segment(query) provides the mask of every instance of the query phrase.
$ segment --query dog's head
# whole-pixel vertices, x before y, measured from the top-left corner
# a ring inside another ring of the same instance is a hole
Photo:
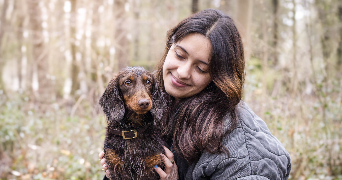
[[[166,102],[160,101],[160,95],[157,83],[155,78],[153,74],[147,71],[141,67],[128,67],[120,71],[118,75],[110,81],[105,91],[100,99],[100,104],[103,110],[107,117],[111,121],[118,121],[122,119],[125,113],[125,104],[128,109],[133,111],[138,114],[144,114],[151,110],[152,115],[155,117],[162,117],[161,113],[163,112],[162,107],[158,104]]]

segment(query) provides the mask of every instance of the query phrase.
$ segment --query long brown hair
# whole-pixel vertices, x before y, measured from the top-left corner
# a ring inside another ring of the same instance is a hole
[[[163,64],[167,54],[172,44],[180,41],[187,35],[193,33],[199,33],[205,36],[210,40],[212,47],[210,63],[209,64],[212,81],[204,90],[194,96],[182,99],[177,103],[173,97],[168,97],[170,105],[170,110],[166,116],[163,123],[164,133],[168,138],[172,139],[174,147],[177,153],[180,154],[190,163],[197,161],[203,151],[205,150],[211,153],[216,153],[229,152],[221,143],[224,137],[232,131],[236,127],[238,119],[235,113],[235,108],[242,98],[244,79],[244,69],[245,65],[243,45],[238,31],[233,21],[230,17],[215,9],[207,9],[191,16],[182,21],[175,27],[168,32],[165,53],[158,66],[157,77],[161,89],[165,91],[163,84]],[[228,116],[231,122],[228,122],[229,126],[224,125],[224,116]]]

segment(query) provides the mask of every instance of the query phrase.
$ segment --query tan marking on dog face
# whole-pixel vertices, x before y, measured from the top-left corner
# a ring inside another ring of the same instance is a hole
[[[138,114],[144,114],[152,108],[152,101],[150,95],[144,91],[140,91],[142,90],[138,91],[132,96],[125,96],[124,94],[124,98],[126,105]],[[141,109],[138,103],[140,99],[148,99],[150,103],[149,104],[148,108],[144,109]]]

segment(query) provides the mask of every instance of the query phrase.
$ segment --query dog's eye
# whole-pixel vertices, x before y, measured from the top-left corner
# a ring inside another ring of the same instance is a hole
[[[151,83],[150,80],[146,80],[146,84],[150,84]]]
[[[130,85],[131,84],[131,80],[127,80],[124,82],[126,85]]]

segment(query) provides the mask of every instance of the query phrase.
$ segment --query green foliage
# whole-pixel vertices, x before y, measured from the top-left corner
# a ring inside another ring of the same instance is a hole
[[[32,103],[28,97],[22,94],[9,98],[1,98],[0,109],[0,146],[10,156],[13,161],[10,168],[20,173],[20,178],[29,177],[29,179],[102,179],[104,174],[101,170],[101,166],[97,156],[102,149],[104,139],[105,127],[105,120],[103,115],[92,115],[94,108],[88,101],[84,101],[77,110],[77,114],[70,118],[70,106],[58,103],[40,105]],[[7,178],[12,178],[16,176],[8,174]]]

